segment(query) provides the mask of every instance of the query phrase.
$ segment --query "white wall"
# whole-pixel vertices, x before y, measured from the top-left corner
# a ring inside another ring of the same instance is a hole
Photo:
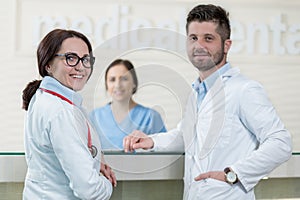
[[[120,1],[114,0],[108,1],[88,0],[54,0],[50,1],[42,0],[1,0],[0,15],[1,28],[0,35],[0,56],[2,76],[0,83],[1,91],[0,106],[0,151],[23,151],[23,122],[25,112],[21,110],[21,93],[27,82],[39,77],[36,64],[35,52],[37,43],[51,29],[55,27],[72,28],[79,29],[91,39],[97,56],[97,63],[94,75],[82,94],[86,97],[85,104],[89,110],[108,101],[103,84],[103,72],[105,68],[114,58],[121,57],[132,60],[138,71],[140,86],[138,93],[135,97],[138,102],[157,109],[162,113],[168,128],[173,128],[181,117],[184,104],[184,100],[190,84],[197,76],[196,72],[188,61],[185,54],[184,43],[185,18],[188,11],[200,1],[188,0],[146,0],[142,1],[134,0]],[[300,70],[299,66],[300,60],[300,43],[299,1],[266,0],[262,2],[257,0],[230,0],[226,1],[208,1],[212,3],[218,3],[227,9],[230,13],[232,24],[233,47],[228,60],[235,66],[239,67],[248,76],[259,81],[263,84],[282,119],[293,136],[294,150],[300,152]],[[137,31],[132,31],[142,27],[155,28]],[[54,24],[47,26],[46,21]]]

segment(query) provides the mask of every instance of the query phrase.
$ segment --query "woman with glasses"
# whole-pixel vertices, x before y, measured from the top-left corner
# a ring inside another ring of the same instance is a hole
[[[129,60],[117,59],[110,64],[106,70],[105,75],[105,86],[107,91],[113,100],[102,107],[93,110],[90,115],[91,120],[97,129],[97,131],[100,135],[101,145],[103,150],[123,150],[123,138],[135,130],[140,130],[148,134],[163,132],[167,132],[163,121],[159,113],[152,109],[137,103],[133,100],[133,96],[136,92],[138,87],[138,82],[136,73],[133,65]]]
[[[62,199],[66,200],[83,199],[109,199],[112,192],[112,185],[116,187],[116,180],[114,175],[109,166],[103,163],[103,156],[101,155],[100,142],[96,132],[92,127],[85,112],[81,106],[82,97],[76,92],[82,90],[92,73],[95,59],[92,52],[92,47],[88,39],[82,34],[78,32],[70,30],[55,29],[46,35],[40,43],[37,50],[37,57],[39,74],[44,78],[40,81],[36,80],[28,84],[23,91],[23,107],[27,112],[25,124],[25,150],[26,160],[28,167],[23,194],[23,199]]]

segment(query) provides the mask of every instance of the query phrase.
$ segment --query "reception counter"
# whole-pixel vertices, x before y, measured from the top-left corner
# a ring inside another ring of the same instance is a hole
[[[180,152],[144,152],[128,153],[108,151],[109,152],[104,152],[106,161],[114,170],[119,181],[120,180],[180,180],[183,178],[184,162],[184,154]],[[25,177],[27,167],[23,152],[0,152],[0,182],[23,182]],[[275,169],[267,178],[293,178],[300,177],[300,152],[294,152],[290,160]]]
[[[108,151],[104,152],[106,161],[113,169],[118,180],[118,185],[115,189],[111,199],[144,199],[181,199],[183,191],[183,181],[182,181],[184,169],[184,154],[179,152],[144,152],[128,153]],[[257,199],[269,199],[275,195],[288,199],[289,196],[294,199],[300,199],[300,191],[296,188],[300,183],[300,152],[294,152],[291,159],[277,168],[264,180],[262,180],[256,188]],[[23,183],[26,173],[27,168],[23,152],[0,152],[0,195],[4,196],[8,193],[21,195]],[[271,199],[281,199],[279,198],[273,198]]]

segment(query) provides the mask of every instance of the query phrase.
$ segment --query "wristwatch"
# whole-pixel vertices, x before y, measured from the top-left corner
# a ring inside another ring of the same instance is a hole
[[[226,182],[230,184],[234,184],[238,182],[238,178],[236,173],[232,171],[229,167],[226,167],[224,170],[225,174],[225,178]]]

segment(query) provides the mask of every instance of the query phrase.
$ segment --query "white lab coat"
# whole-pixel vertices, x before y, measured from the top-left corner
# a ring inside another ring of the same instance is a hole
[[[154,150],[158,151],[171,150],[185,150],[184,196],[184,199],[193,200],[255,200],[254,187],[262,178],[266,176],[275,168],[290,158],[292,150],[291,145],[291,137],[276,113],[274,108],[268,98],[260,84],[241,75],[237,68],[231,68],[224,74],[218,78],[203,100],[199,109],[197,107],[197,103],[195,91],[190,96],[186,108],[184,117],[176,129],[172,130],[167,133],[162,133],[152,136],[154,143]],[[194,178],[200,174],[210,171],[222,171],[227,167],[231,167],[238,176],[240,182],[234,185],[213,179],[208,179],[195,182]]]
[[[99,138],[89,122],[85,113],[81,106],[82,99],[80,95],[62,85],[57,81],[50,77],[45,77],[41,83],[41,87],[55,92],[63,96],[75,104],[75,107],[61,98],[38,89],[35,95],[30,102],[25,125],[25,154],[28,167],[23,194],[23,200],[54,199],[74,200],[76,199],[101,200],[108,199],[112,193],[112,185],[104,176],[100,175],[101,149]],[[93,145],[99,150],[97,156],[93,158],[87,146],[88,136],[88,126],[89,126]]]

